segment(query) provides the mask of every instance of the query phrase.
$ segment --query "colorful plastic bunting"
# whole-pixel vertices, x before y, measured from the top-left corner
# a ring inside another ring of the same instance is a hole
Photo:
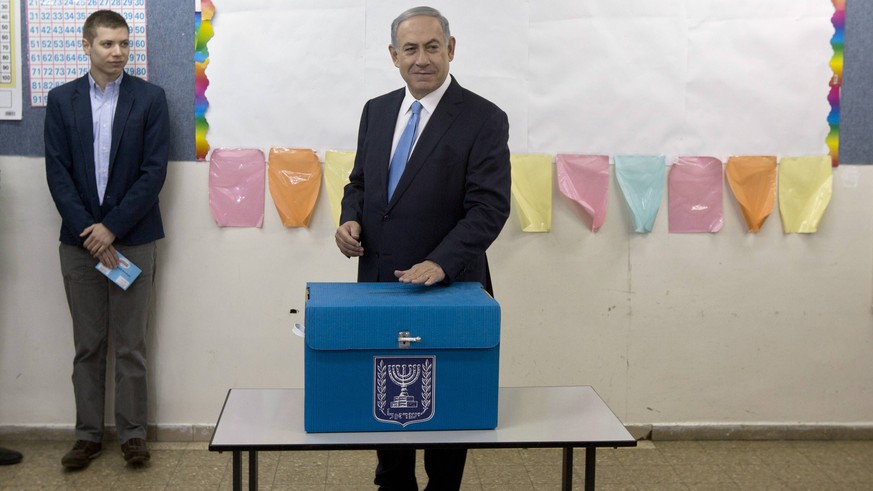
[[[210,209],[217,224],[222,227],[263,227],[265,192],[265,161],[263,152],[258,149],[239,149],[217,148],[212,151],[210,161],[209,184],[209,199]]]
[[[809,157],[784,157],[779,164],[779,177],[778,181],[779,199],[779,207],[785,233],[815,233],[832,196],[833,180],[833,173],[832,162],[828,156],[813,156]]]
[[[341,203],[344,192],[344,187],[349,181],[349,176],[353,168],[356,152],[348,151],[337,151],[327,150],[325,157],[325,164],[324,168],[325,176],[325,185],[331,207],[334,223],[338,225],[341,213]]]
[[[552,159],[551,155],[535,154],[512,154],[511,159],[511,193],[516,204],[521,227],[524,232],[547,232],[551,230],[552,210]]]
[[[318,197],[322,176],[322,169],[315,152],[310,149],[271,148],[269,155],[269,184],[270,192],[283,223],[287,227],[308,227],[312,213]]]
[[[669,233],[716,233],[723,227],[723,164],[719,159],[712,157],[677,157],[669,172],[668,215]]]
[[[725,174],[733,194],[742,211],[749,232],[755,233],[759,231],[763,223],[772,211],[775,203],[776,181],[776,156],[742,156],[740,157],[730,157],[727,164]]]
[[[632,215],[636,233],[648,233],[652,230],[663,196],[666,171],[666,161],[664,156],[614,156],[616,176]]]
[[[595,232],[599,230],[605,219],[607,207],[609,178],[609,157],[604,155],[593,155],[559,154],[556,158],[556,170],[559,188],[563,195],[579,204],[590,222],[591,231]]]

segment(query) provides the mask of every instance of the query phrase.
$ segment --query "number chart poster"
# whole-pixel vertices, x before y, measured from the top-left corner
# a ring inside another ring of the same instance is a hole
[[[98,9],[110,9],[122,15],[130,27],[130,53],[125,72],[141,78],[148,79],[147,57],[146,0],[27,0],[27,10],[28,56],[30,76],[30,93],[31,105],[35,107],[45,106],[48,92],[53,88],[86,74],[90,68],[89,59],[82,49],[82,26],[89,15]]]
[[[16,0],[0,0],[0,120],[20,120],[22,116],[22,95],[20,62],[21,56],[20,45],[18,38],[20,19]]]

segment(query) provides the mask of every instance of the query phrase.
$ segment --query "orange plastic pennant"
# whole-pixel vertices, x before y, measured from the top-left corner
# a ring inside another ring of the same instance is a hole
[[[322,178],[322,169],[317,156],[313,150],[308,149],[271,148],[268,161],[269,189],[284,226],[289,227],[308,227],[313,210],[318,197]]]
[[[733,194],[740,207],[746,222],[749,232],[755,233],[759,231],[763,223],[773,210],[775,203],[777,169],[775,156],[743,156],[739,157],[729,157],[725,174]]]

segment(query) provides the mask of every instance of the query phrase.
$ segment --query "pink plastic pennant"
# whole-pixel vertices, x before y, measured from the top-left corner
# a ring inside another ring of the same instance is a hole
[[[595,233],[599,230],[605,219],[607,207],[609,178],[609,157],[604,155],[558,154],[556,158],[557,173],[559,189],[566,197],[579,204],[584,212],[591,230]]]
[[[719,159],[712,157],[678,157],[674,162],[669,174],[669,212],[668,220],[670,233],[716,233],[723,227],[723,164]]]
[[[211,153],[209,180],[209,203],[212,214],[217,224],[222,227],[262,227],[264,217],[266,164],[263,152],[257,149],[217,148]]]

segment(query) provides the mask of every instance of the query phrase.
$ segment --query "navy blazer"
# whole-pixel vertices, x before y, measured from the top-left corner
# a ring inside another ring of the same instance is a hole
[[[401,89],[371,100],[364,107],[359,130],[357,152],[349,184],[345,187],[340,223],[352,220],[361,223],[364,254],[359,260],[358,281],[396,281],[393,271],[407,269],[425,260],[432,260],[441,266],[446,275],[446,281],[479,281],[491,292],[490,277],[485,251],[499,234],[509,214],[511,173],[508,143],[508,117],[496,105],[463,88],[453,79],[421,134],[390,202],[387,198],[387,179],[396,119],[406,92]]]
[[[168,159],[169,121],[165,94],[162,88],[125,73],[121,82],[112,131],[108,180],[102,205],[97,192],[95,172],[93,123],[88,75],[50,90],[48,97],[44,130],[46,172],[49,189],[62,218],[60,241],[65,244],[82,245],[81,232],[93,223],[101,223],[115,234],[117,243],[124,245],[140,245],[165,237],[157,198],[166,177]]]

